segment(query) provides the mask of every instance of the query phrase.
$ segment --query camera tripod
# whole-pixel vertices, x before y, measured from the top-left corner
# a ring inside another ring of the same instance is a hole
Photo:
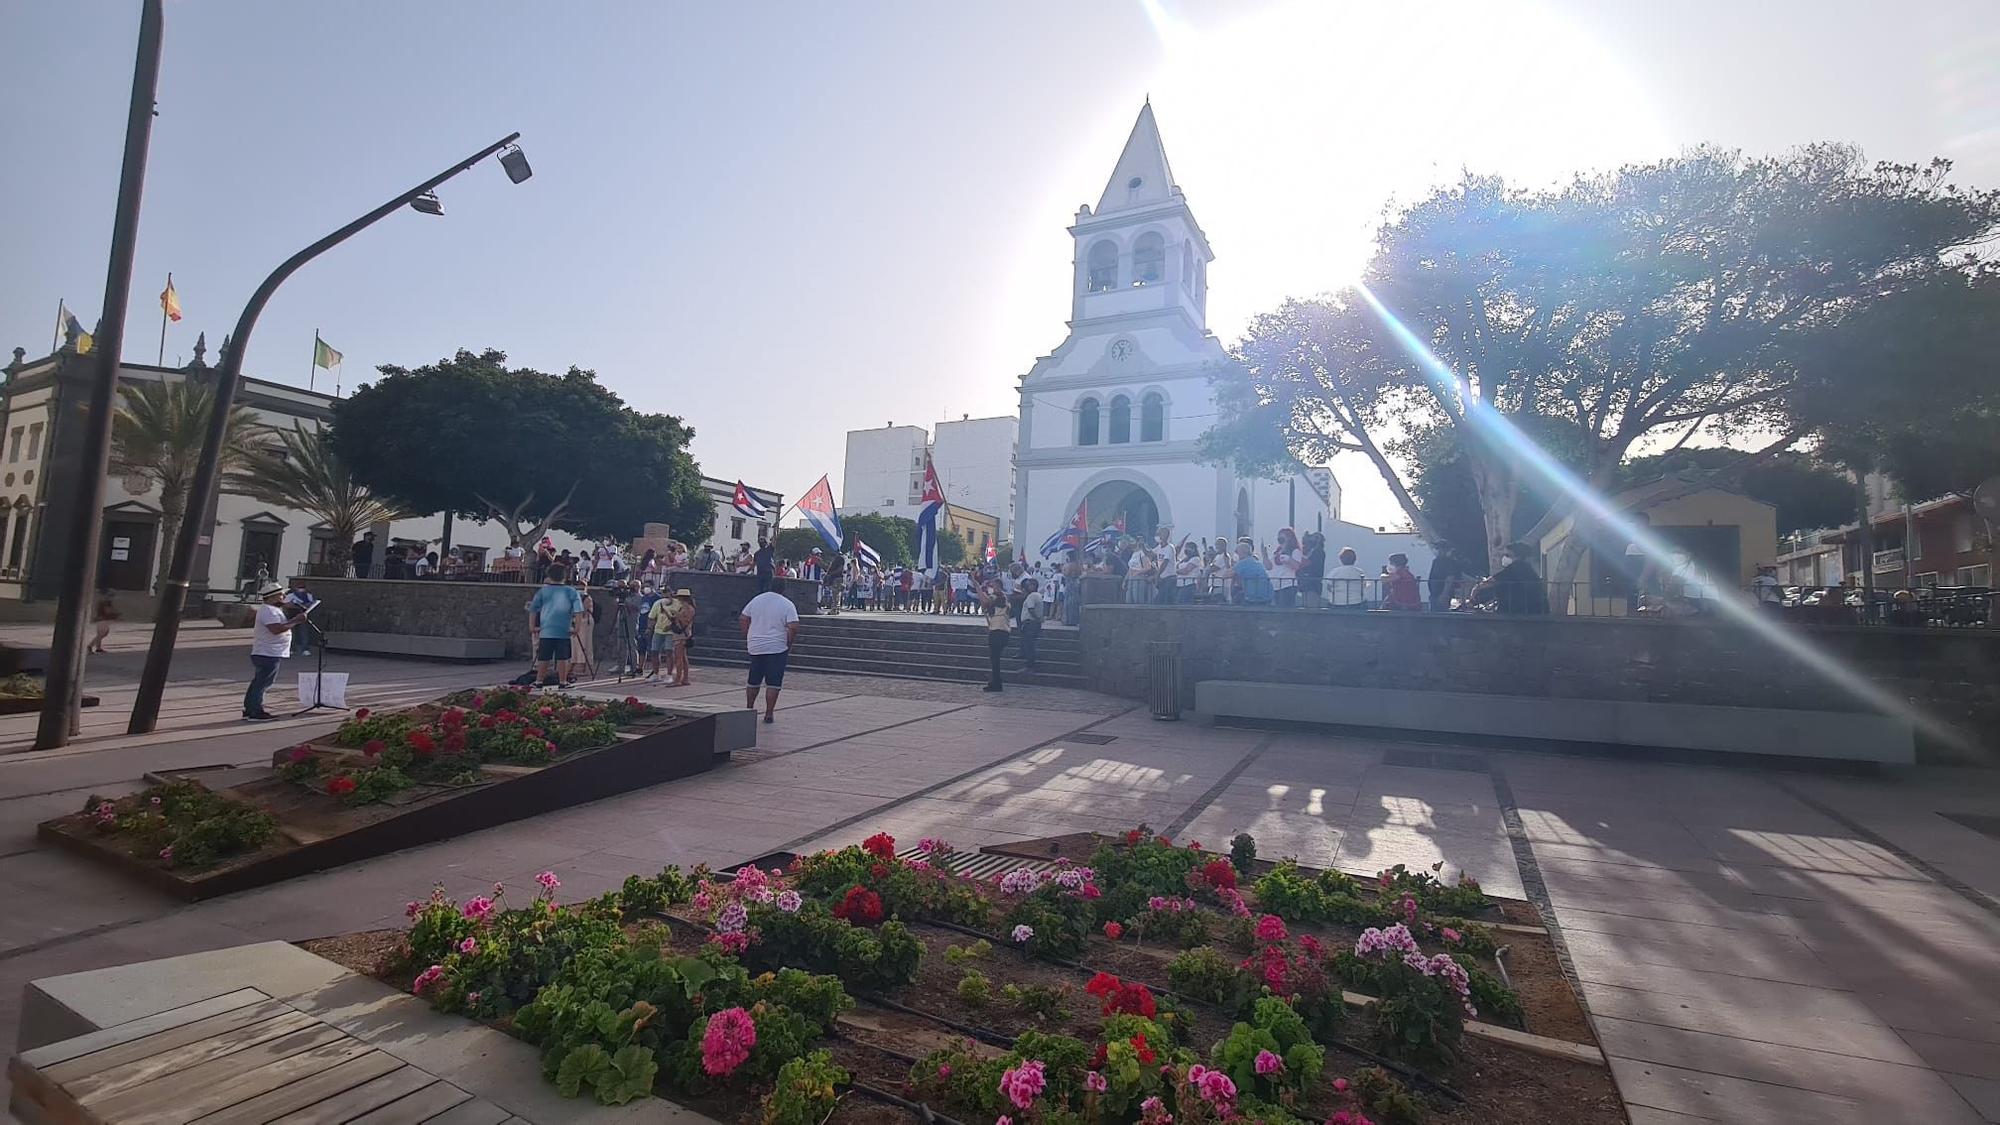
[[[617,637],[617,682],[621,684],[630,676],[635,674],[637,662],[634,658],[634,640],[636,622],[628,591],[620,590],[615,593],[613,629]]]

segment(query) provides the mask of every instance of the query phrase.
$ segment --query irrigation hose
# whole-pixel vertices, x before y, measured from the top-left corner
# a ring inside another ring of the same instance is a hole
[[[1515,991],[1509,974],[1503,960],[1504,955],[1511,950],[1511,944],[1497,947],[1493,954],[1493,960],[1498,971],[1501,982],[1509,991]]]

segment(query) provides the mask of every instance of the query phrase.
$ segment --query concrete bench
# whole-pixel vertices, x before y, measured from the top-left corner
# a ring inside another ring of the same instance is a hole
[[[488,661],[504,659],[507,644],[500,639],[344,631],[327,633],[326,644],[329,649],[441,660],[468,661]]]
[[[1914,731],[1909,720],[1877,714],[1604,700],[1209,680],[1196,683],[1195,712],[1211,719],[1239,718],[1612,745],[1829,759],[1903,765],[1914,763]]]

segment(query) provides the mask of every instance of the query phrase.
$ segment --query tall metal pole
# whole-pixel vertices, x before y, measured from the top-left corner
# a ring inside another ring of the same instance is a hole
[[[116,213],[112,235],[99,331],[94,341],[94,366],[76,481],[76,489],[58,601],[58,610],[35,749],[63,747],[79,727],[84,638],[93,606],[105,482],[109,461],[114,405],[160,64],[163,24],[163,0],[143,0]]]
[[[250,336],[262,311],[277,287],[308,262],[518,139],[514,132],[303,249],[276,268],[255,291],[240,316],[216,376],[213,411],[187,501],[188,516],[178,530],[169,572],[161,587],[153,635],[127,732],[145,734],[155,729],[181,616],[186,602],[193,559],[200,537],[209,532],[209,501],[219,478],[222,447]]]

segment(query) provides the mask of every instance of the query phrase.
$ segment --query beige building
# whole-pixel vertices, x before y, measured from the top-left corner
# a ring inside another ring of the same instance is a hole
[[[1685,550],[1718,588],[1741,590],[1755,577],[1758,565],[1774,563],[1777,556],[1776,507],[1731,489],[1711,485],[1676,496],[1689,482],[1669,475],[1610,497],[1609,504],[1618,511],[1646,517],[1654,534],[1672,546]],[[1592,538],[1570,588],[1551,588],[1551,612],[1608,616],[1625,614],[1635,584],[1634,564],[1626,562],[1626,537],[1606,529]],[[1544,575],[1578,526],[1574,513],[1557,520],[1543,520],[1525,538],[1540,551],[1540,568]]]
[[[945,532],[960,538],[966,545],[968,558],[983,559],[986,547],[1000,543],[998,516],[948,503],[945,508]]]

